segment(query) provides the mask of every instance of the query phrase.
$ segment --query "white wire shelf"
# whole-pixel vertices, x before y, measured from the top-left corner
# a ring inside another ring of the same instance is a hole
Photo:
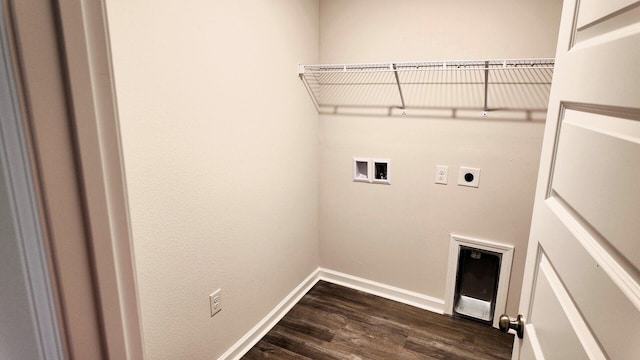
[[[299,65],[298,73],[309,93],[319,113],[336,113],[343,108],[359,108],[363,109],[378,108],[384,109],[390,115],[394,109],[400,109],[404,115],[408,109],[434,109],[479,110],[486,116],[489,111],[498,110],[546,111],[555,60],[551,58],[531,59],[481,60],[373,63],[365,64],[341,64]]]

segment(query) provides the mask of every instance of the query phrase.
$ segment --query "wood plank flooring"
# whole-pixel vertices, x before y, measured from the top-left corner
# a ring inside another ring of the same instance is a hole
[[[438,314],[330,283],[319,281],[277,325],[243,356],[242,360],[267,359],[472,359],[511,359],[513,337],[489,326],[472,321]]]

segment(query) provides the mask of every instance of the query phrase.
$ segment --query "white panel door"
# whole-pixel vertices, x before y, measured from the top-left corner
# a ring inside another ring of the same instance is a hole
[[[565,0],[564,4],[534,209],[520,311],[526,321],[523,338],[515,340],[513,359],[640,359],[640,1],[620,0]]]

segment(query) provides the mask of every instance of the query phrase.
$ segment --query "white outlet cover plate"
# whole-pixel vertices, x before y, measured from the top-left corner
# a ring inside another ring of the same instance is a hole
[[[438,165],[436,167],[435,183],[438,184],[442,184],[446,185],[448,182],[448,166]]]
[[[211,317],[212,317],[221,311],[222,307],[221,302],[221,289],[218,289],[209,295],[210,303],[210,309]]]
[[[458,183],[459,186],[463,186],[479,188],[480,171],[480,168],[463,167],[461,166],[459,170]],[[467,179],[469,177],[470,181]]]

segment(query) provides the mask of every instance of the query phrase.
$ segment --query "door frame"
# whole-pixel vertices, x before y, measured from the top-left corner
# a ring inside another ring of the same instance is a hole
[[[33,328],[32,337],[26,337],[22,331],[13,331],[8,343],[9,351],[19,351],[23,347],[31,347],[33,352],[48,359],[64,359],[64,351],[59,332],[58,312],[55,301],[53,284],[50,278],[47,257],[47,253],[38,216],[38,208],[36,199],[33,193],[34,181],[31,170],[18,94],[9,47],[5,7],[0,5],[0,170],[3,174],[4,183],[0,184],[8,192],[6,201],[0,204],[3,208],[3,216],[7,217],[3,223],[13,230],[9,238],[2,238],[4,245],[10,244],[9,248],[15,247],[15,251],[0,251],[0,261],[4,264],[3,269],[9,270],[1,277],[9,283],[2,282],[10,288],[2,290],[21,295],[13,286],[24,285],[24,296],[14,297],[25,302],[2,311],[15,311],[16,315],[11,321],[19,321],[29,323]],[[1,327],[15,329],[29,326],[6,323]],[[15,310],[19,308],[28,310],[23,313]],[[9,277],[19,278],[13,281]]]
[[[23,165],[31,168],[34,178],[33,190],[37,199],[38,215],[34,215],[41,226],[49,263],[48,274],[53,285],[57,309],[58,329],[67,358],[140,359],[144,358],[141,325],[122,156],[105,5],[103,0],[62,0],[46,2],[35,0],[1,0],[9,27],[9,51],[14,64],[26,146]]]

